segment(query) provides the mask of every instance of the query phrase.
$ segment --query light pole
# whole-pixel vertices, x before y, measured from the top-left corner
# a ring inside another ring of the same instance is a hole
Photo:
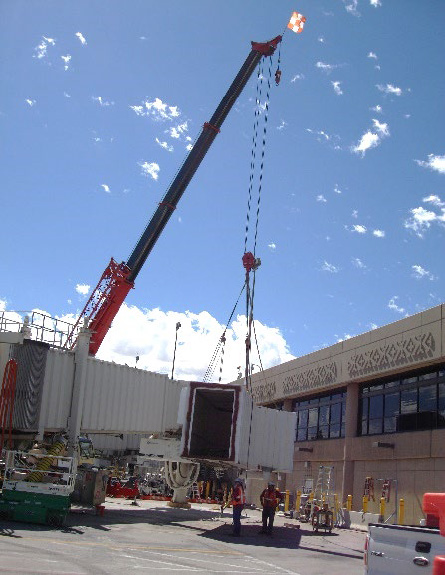
[[[177,343],[178,331],[181,326],[181,323],[177,321],[176,326],[175,345],[174,350],[173,361],[171,379],[173,380],[174,371],[175,361],[176,351]]]

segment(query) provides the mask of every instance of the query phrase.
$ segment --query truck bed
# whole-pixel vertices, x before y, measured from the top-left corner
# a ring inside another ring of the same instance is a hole
[[[364,575],[432,575],[434,556],[445,554],[445,538],[441,537],[439,529],[425,527],[378,524],[369,524],[364,557],[365,566]]]

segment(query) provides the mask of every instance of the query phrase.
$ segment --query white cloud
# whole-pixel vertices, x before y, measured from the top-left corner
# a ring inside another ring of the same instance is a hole
[[[338,67],[338,65],[335,65],[324,63],[320,61],[318,61],[315,66],[323,71],[330,73],[330,72]]]
[[[370,0],[370,5],[375,7],[379,7],[382,6],[381,0]]]
[[[388,84],[384,85],[378,84],[376,86],[378,90],[386,94],[393,94],[397,96],[401,96],[402,94],[402,89],[398,87],[393,86],[392,84]]]
[[[313,134],[320,136],[326,140],[329,141],[331,138],[326,132],[322,131],[316,131],[309,128],[306,128],[306,131]]]
[[[347,334],[342,335],[344,336],[339,336],[335,334],[334,337],[336,338],[336,342],[338,343],[342,343],[341,342],[352,338],[355,335]]]
[[[110,193],[110,189],[108,185],[106,184],[101,184],[101,186],[106,193]]]
[[[175,126],[173,126],[165,131],[165,133],[169,134],[170,137],[174,139],[180,139],[188,130],[188,122],[186,121],[181,124],[179,124]],[[189,137],[186,137],[187,142],[189,139]]]
[[[186,147],[186,150],[189,151],[193,149],[193,145],[192,144],[188,144]]]
[[[353,225],[350,231],[353,232],[361,234],[365,234],[367,232],[367,228],[365,226],[356,224],[354,225]]]
[[[423,198],[423,202],[427,203],[431,203],[433,205],[441,208],[445,207],[445,202],[442,201],[439,196],[435,195],[430,195],[430,196]]]
[[[305,130],[310,133],[316,136],[317,141],[322,142],[328,142],[330,147],[336,150],[341,149],[338,143],[340,139],[338,135],[331,135],[322,130],[314,130],[310,128],[306,128]]]
[[[143,106],[139,105],[140,106],[129,106],[136,114],[137,115],[141,116],[145,115]]]
[[[351,147],[351,151],[354,153],[361,154],[363,158],[365,154],[369,149],[379,146],[381,142],[382,138],[390,136],[389,128],[387,123],[382,123],[376,119],[372,119],[373,124],[373,128],[362,135],[361,139],[357,145]]]
[[[272,251],[274,251],[276,248],[277,247],[275,243],[271,242],[272,243],[268,244],[268,248]]]
[[[397,305],[396,300],[400,299],[397,297],[399,296],[393,296],[390,300],[388,304],[388,308],[401,314],[405,313],[405,309],[404,308]]]
[[[370,109],[375,112],[378,113],[382,113],[383,111],[381,106],[379,105],[377,105],[371,108]]]
[[[164,312],[159,309],[143,310],[124,303],[113,322],[112,326],[97,355],[99,359],[135,366],[135,358],[139,355],[138,368],[171,375],[176,333],[178,337],[175,358],[174,378],[192,381],[202,381],[215,351],[215,342],[219,341],[225,327],[207,312],[193,313],[189,311],[182,313],[171,311]],[[246,318],[240,314],[228,327],[225,333],[226,341],[224,348],[225,361],[221,381],[225,383],[236,380],[238,372],[235,366],[245,364],[245,334]],[[293,358],[289,351],[287,344],[279,330],[255,321],[255,331],[262,363],[265,368],[280,364]],[[219,357],[214,371],[209,380],[215,382],[219,380]],[[252,352],[251,362],[259,363],[256,352]],[[179,320],[181,328],[176,332],[176,324]]]
[[[327,201],[324,195],[322,194],[321,194],[317,196],[316,199],[317,202],[326,203]]]
[[[277,130],[282,130],[287,126],[287,122],[286,122],[283,120],[281,120],[281,122],[279,126],[277,126]]]
[[[426,167],[433,170],[443,174],[445,173],[445,155],[441,156],[434,155],[429,153],[427,161],[414,160],[419,166]]]
[[[156,97],[154,101],[151,102],[147,100],[143,101],[141,105],[129,106],[138,116],[148,116],[157,121],[170,121],[180,116],[180,112],[177,106],[172,106],[164,102],[159,98]]]
[[[388,125],[387,123],[382,123],[378,121],[380,120],[374,119],[372,120],[374,128],[382,135],[380,136],[388,136],[390,135]]]
[[[32,107],[36,104],[36,100],[32,99],[26,99],[25,102],[31,107]]]
[[[360,13],[359,13],[357,8],[358,4],[358,0],[343,0],[344,5],[345,3],[345,8],[348,13],[356,17],[360,17]]]
[[[90,285],[84,284],[77,284],[75,288],[76,292],[81,295],[86,296],[88,293],[90,289]]]
[[[428,279],[432,281],[435,280],[435,276],[430,272],[423,268],[422,266],[418,265],[414,265],[412,266],[413,274],[411,275],[417,279]]]
[[[159,146],[169,152],[173,152],[174,150],[173,146],[168,144],[166,141],[161,141],[156,137],[155,139]]]
[[[352,258],[352,264],[356,267],[360,269],[367,269],[367,266],[358,258]]]
[[[363,157],[368,150],[377,146],[380,144],[380,137],[376,134],[368,130],[365,134],[363,134],[358,144],[350,149],[355,153],[360,153]]]
[[[159,176],[160,167],[157,163],[153,162],[150,163],[145,161],[146,162],[140,162],[139,164],[141,168],[143,175],[148,176],[146,177],[150,176],[152,179],[157,180]]]
[[[358,218],[358,210],[353,210],[351,216],[356,219]]]
[[[93,95],[92,100],[99,103],[101,107],[106,107],[115,105],[113,101],[102,100],[104,99],[100,96],[98,97],[94,97]]]
[[[86,45],[87,43],[86,39],[85,38],[81,32],[78,32],[74,35],[78,38],[82,45]]]
[[[301,80],[305,78],[306,77],[302,74],[295,74],[291,80],[291,83],[295,83],[297,80]]]
[[[338,273],[340,269],[340,268],[334,265],[329,263],[326,261],[324,261],[322,265],[322,271],[326,271],[330,273]]]
[[[335,184],[334,188],[334,192],[338,194],[342,194],[342,190],[338,187],[338,184]]]
[[[435,207],[439,208],[440,212],[438,213],[431,210],[427,210],[421,206],[410,210],[411,217],[404,221],[404,226],[407,229],[411,229],[418,237],[422,238],[425,231],[429,229],[434,222],[438,223],[442,225],[445,223],[445,206],[438,196],[431,195],[423,199],[423,202],[431,204]]]
[[[65,98],[71,98],[71,95],[69,93],[65,92],[63,93],[65,94],[63,94]]]
[[[374,236],[380,238],[384,238],[385,236],[385,232],[383,230],[375,229],[377,230],[373,230],[373,232],[372,232]]]
[[[71,55],[69,54],[65,55],[67,56],[63,56],[62,54],[61,59],[65,62],[64,69],[66,72],[69,68],[69,63],[71,59]]]
[[[324,43],[325,41],[323,37],[319,37],[318,40],[320,43]]]
[[[375,59],[377,60],[377,56],[374,52],[370,51],[367,56],[368,58]]]
[[[123,303],[114,320],[112,325],[97,354],[98,359],[132,367],[136,366],[136,356],[140,356],[136,367],[159,373],[171,375],[177,322],[181,324],[178,334],[174,376],[176,380],[202,381],[214,354],[216,344],[225,330],[226,341],[224,352],[225,361],[221,379],[222,384],[236,380],[238,372],[235,366],[245,365],[245,342],[246,316],[238,315],[227,328],[205,311],[194,313],[187,311],[182,313],[171,311],[164,312],[158,309],[141,309]],[[294,359],[283,336],[278,328],[267,326],[256,319],[255,326],[256,341],[251,353],[251,363],[260,364],[256,343],[257,341],[262,364],[265,369]],[[0,300],[0,311],[4,311],[3,318],[8,321],[8,329],[17,331],[23,322],[23,317],[18,313],[5,311],[9,302]],[[213,365],[215,369],[210,371],[209,381],[216,383],[219,379],[220,355]],[[76,290],[79,295],[86,296],[91,286],[77,283]],[[68,314],[55,317],[73,324],[78,318],[73,314]],[[46,315],[50,315],[42,310],[34,310]]]
[[[337,95],[343,95],[343,92],[340,86],[342,82],[338,81],[332,81],[331,83],[333,87],[334,91]]]
[[[55,41],[54,39],[43,36],[42,38],[43,38],[40,44],[34,48],[34,52],[36,53],[32,56],[38,59],[42,59],[46,57],[48,48],[49,44],[50,45],[54,46],[56,42]]]

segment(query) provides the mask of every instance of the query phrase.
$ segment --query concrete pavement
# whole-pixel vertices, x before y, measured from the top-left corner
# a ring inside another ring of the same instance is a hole
[[[192,509],[175,509],[160,501],[137,501],[137,505],[126,499],[106,499],[104,516],[98,516],[91,510],[74,510],[69,514],[65,527],[57,529],[46,526],[12,522],[0,522],[0,550],[2,575],[118,575],[133,570],[136,574],[155,573],[169,574],[184,571],[212,573],[323,575],[343,575],[346,569],[350,575],[362,574],[363,568],[362,553],[366,534],[362,531],[335,528],[331,534],[315,534],[306,523],[297,529],[298,521],[282,515],[276,515],[273,537],[261,535],[261,511],[248,509],[243,512],[241,538],[231,537],[231,509],[226,509],[222,517],[218,506],[206,504],[193,504]]]

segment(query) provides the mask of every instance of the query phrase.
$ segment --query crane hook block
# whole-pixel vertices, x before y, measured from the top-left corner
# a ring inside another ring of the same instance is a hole
[[[246,252],[243,256],[242,258],[243,266],[246,270],[248,272],[252,271],[250,270],[256,271],[257,268],[261,265],[261,261],[260,258],[255,258],[255,256],[250,252]]]
[[[250,272],[253,267],[255,262],[255,258],[253,254],[250,252],[246,252],[243,256],[242,258],[243,266],[246,270],[246,271]]]
[[[279,85],[281,78],[281,70],[278,68],[275,73],[275,81],[277,86]]]

